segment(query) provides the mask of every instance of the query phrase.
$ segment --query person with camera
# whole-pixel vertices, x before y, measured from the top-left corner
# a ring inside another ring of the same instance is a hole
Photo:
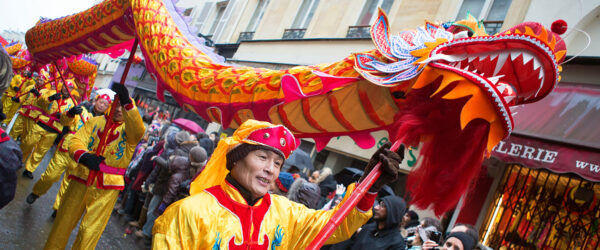
[[[425,218],[421,224],[416,227],[415,235],[407,237],[407,241],[410,246],[408,249],[411,250],[416,250],[423,249],[423,243],[428,241],[432,241],[438,244],[442,238],[441,228],[441,224],[436,220],[432,218]],[[426,219],[437,222],[438,223],[429,223]]]

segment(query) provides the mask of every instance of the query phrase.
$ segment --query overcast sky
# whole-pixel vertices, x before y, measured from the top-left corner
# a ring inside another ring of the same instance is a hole
[[[25,32],[37,22],[41,16],[53,19],[64,16],[83,11],[89,8],[93,5],[94,0],[0,0],[0,31],[7,30],[13,30]]]

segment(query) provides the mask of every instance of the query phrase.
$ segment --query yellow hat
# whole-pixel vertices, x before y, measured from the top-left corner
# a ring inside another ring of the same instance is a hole
[[[279,152],[287,158],[295,150],[299,144],[291,132],[282,125],[275,125],[268,122],[258,121],[250,119],[241,124],[231,137],[220,140],[218,145],[202,173],[193,181],[190,187],[190,195],[198,193],[207,188],[218,185],[223,181],[229,172],[226,166],[227,163],[226,154],[242,143],[265,146],[277,152]]]

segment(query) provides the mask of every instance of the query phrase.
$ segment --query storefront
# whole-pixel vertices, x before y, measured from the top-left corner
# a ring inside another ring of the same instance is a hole
[[[492,153],[493,162],[487,167],[501,170],[494,185],[489,185],[489,193],[479,215],[479,230],[481,239],[484,244],[495,249],[598,249],[600,245],[600,131],[600,91],[592,88],[570,87],[557,87],[553,93],[540,102],[523,107],[515,116],[516,132],[509,138],[501,142]]]

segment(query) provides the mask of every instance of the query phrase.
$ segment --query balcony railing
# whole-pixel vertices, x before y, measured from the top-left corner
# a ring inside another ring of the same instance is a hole
[[[349,26],[346,38],[370,38],[370,26]]]
[[[306,29],[285,29],[282,39],[301,39],[303,38],[306,31]]]
[[[253,36],[255,32],[240,32],[240,34],[238,40],[238,44],[241,41],[248,41],[253,39]]]
[[[204,38],[205,42],[205,46],[212,47],[214,46],[214,42],[212,40],[212,35],[203,35],[202,33],[198,33],[198,36]]]
[[[486,31],[489,35],[493,35],[501,31],[502,30],[500,30],[503,24],[503,21],[483,21]]]

